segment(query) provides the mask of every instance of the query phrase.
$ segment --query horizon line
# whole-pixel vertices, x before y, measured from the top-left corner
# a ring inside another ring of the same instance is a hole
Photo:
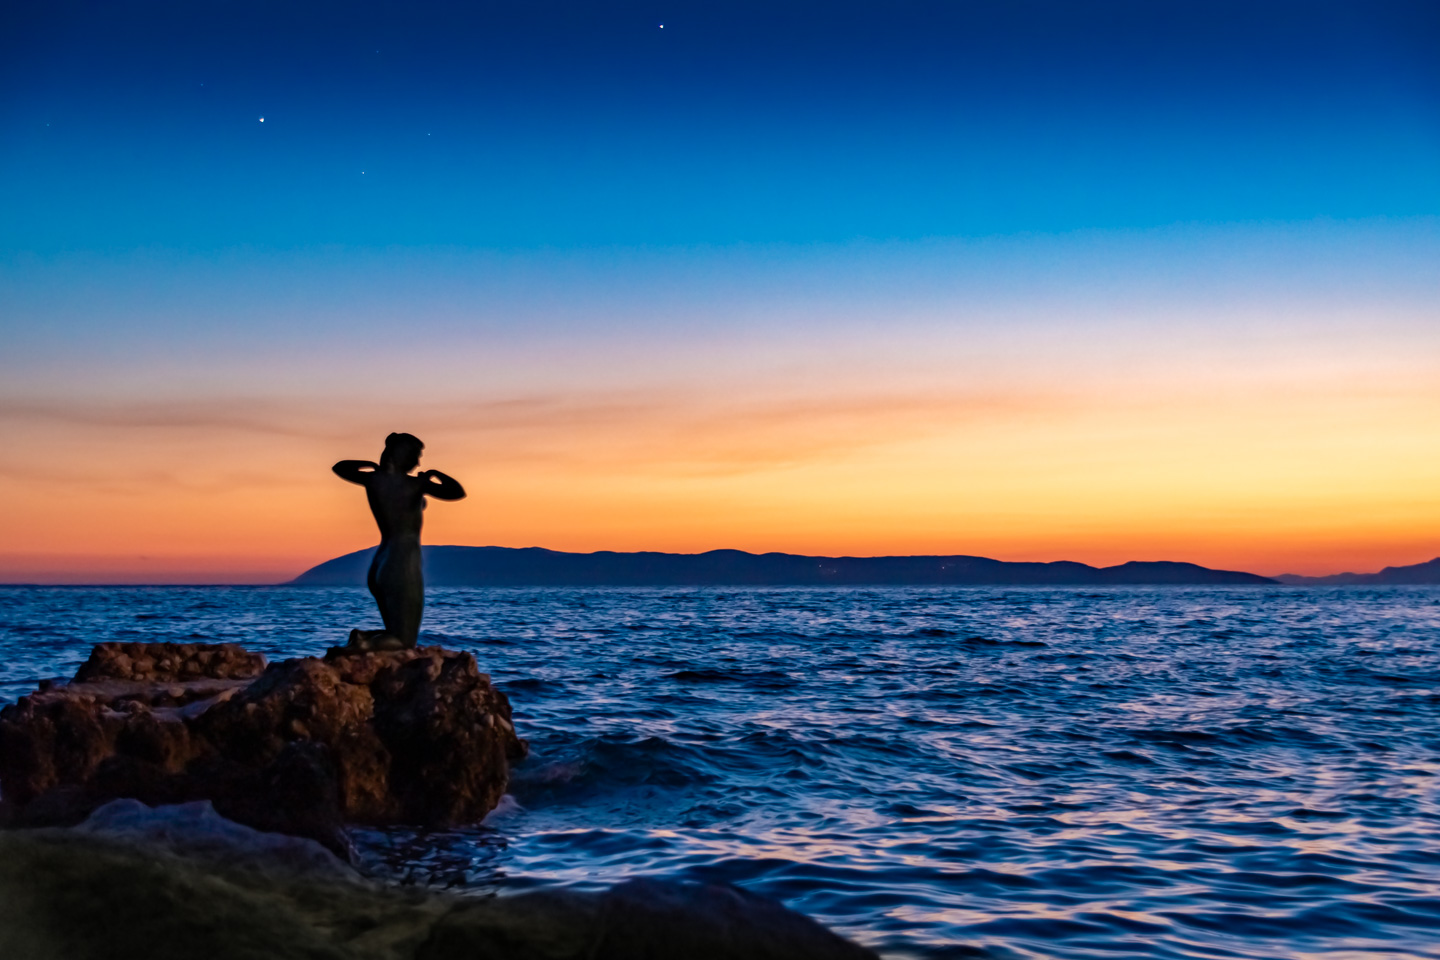
[[[881,554],[862,555],[794,553],[782,550],[754,551],[728,547],[689,552],[658,550],[624,550],[602,549],[586,551],[562,550],[532,544],[524,547],[510,547],[494,544],[441,543],[424,545],[424,549],[448,549],[521,551],[534,550],[573,556],[591,556],[599,554],[630,555],[648,554],[677,557],[694,557],[717,553],[735,553],[753,557],[784,556],[831,560],[857,560],[955,558],[983,560],[1005,564],[1035,564],[1039,565],[1072,564],[1096,570],[1109,570],[1132,564],[1184,564],[1211,571],[1231,573],[1246,573],[1275,580],[1284,577],[1301,577],[1312,580],[1338,576],[1370,575],[1350,568],[1328,574],[1298,574],[1287,572],[1265,575],[1233,567],[1213,567],[1187,560],[1161,559],[1131,559],[1112,564],[1101,565],[1066,559],[1036,560],[1001,560],[979,554],[955,553]],[[336,560],[377,549],[377,544],[334,555],[304,567],[294,573],[281,575],[281,579],[250,580],[106,580],[0,579],[0,588],[51,587],[113,588],[122,587],[252,587],[256,588],[301,585],[294,582],[309,571]],[[1438,555],[1431,560],[1386,565],[1370,573],[1440,561]]]

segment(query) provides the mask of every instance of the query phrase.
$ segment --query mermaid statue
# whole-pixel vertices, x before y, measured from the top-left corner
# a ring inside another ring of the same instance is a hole
[[[332,470],[342,479],[366,487],[368,501],[382,538],[368,570],[367,584],[378,605],[384,630],[352,630],[347,649],[358,651],[415,648],[423,612],[424,594],[420,537],[426,496],[448,501],[464,499],[466,493],[456,480],[433,469],[411,475],[419,463],[424,443],[409,433],[390,433],[378,463],[348,459],[335,464]]]

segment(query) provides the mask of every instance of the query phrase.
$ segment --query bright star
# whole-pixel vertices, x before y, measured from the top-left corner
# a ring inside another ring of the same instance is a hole
[[[260,117],[262,118],[259,118],[259,122],[263,123],[265,118],[264,117]]]

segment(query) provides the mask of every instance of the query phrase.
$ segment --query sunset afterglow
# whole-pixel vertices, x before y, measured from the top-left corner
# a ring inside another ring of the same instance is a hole
[[[428,444],[423,464],[460,477],[471,497],[428,511],[428,543],[693,552],[724,547],[838,555],[962,553],[1014,560],[1174,559],[1269,574],[1371,570],[1440,555],[1440,134],[1434,124],[1435,65],[1408,53],[1402,25],[1377,17],[1363,43],[1333,25],[1255,21],[1275,60],[1233,68],[1231,40],[1145,19],[1086,27],[1094,43],[1166,47],[1172,56],[1101,68],[1054,34],[996,15],[978,26],[993,59],[958,59],[897,25],[887,62],[853,70],[836,51],[862,26],[841,17],[791,50],[732,30],[741,13],[644,16],[594,14],[554,42],[465,73],[457,47],[434,55],[374,24],[325,28],[296,14],[274,38],[247,29],[221,49],[202,13],[178,14],[165,40],[104,18],[46,34],[8,69],[27,81],[6,103],[0,232],[0,581],[272,582],[375,540],[365,507],[327,468],[338,458],[374,458],[387,431],[409,430]],[[524,13],[504,21],[455,21],[500,50],[528,29]],[[112,78],[102,90],[45,66],[64,49]]]

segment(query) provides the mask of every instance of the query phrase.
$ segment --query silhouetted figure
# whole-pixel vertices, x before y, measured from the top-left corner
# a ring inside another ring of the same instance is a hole
[[[385,628],[381,631],[352,630],[349,646],[361,650],[411,648],[416,645],[424,602],[420,538],[426,496],[449,501],[462,499],[466,493],[456,480],[438,471],[428,470],[412,476],[410,472],[418,465],[424,443],[409,433],[390,433],[378,463],[349,459],[335,464],[332,470],[344,480],[363,485],[382,538],[368,571],[367,584],[378,605]]]

